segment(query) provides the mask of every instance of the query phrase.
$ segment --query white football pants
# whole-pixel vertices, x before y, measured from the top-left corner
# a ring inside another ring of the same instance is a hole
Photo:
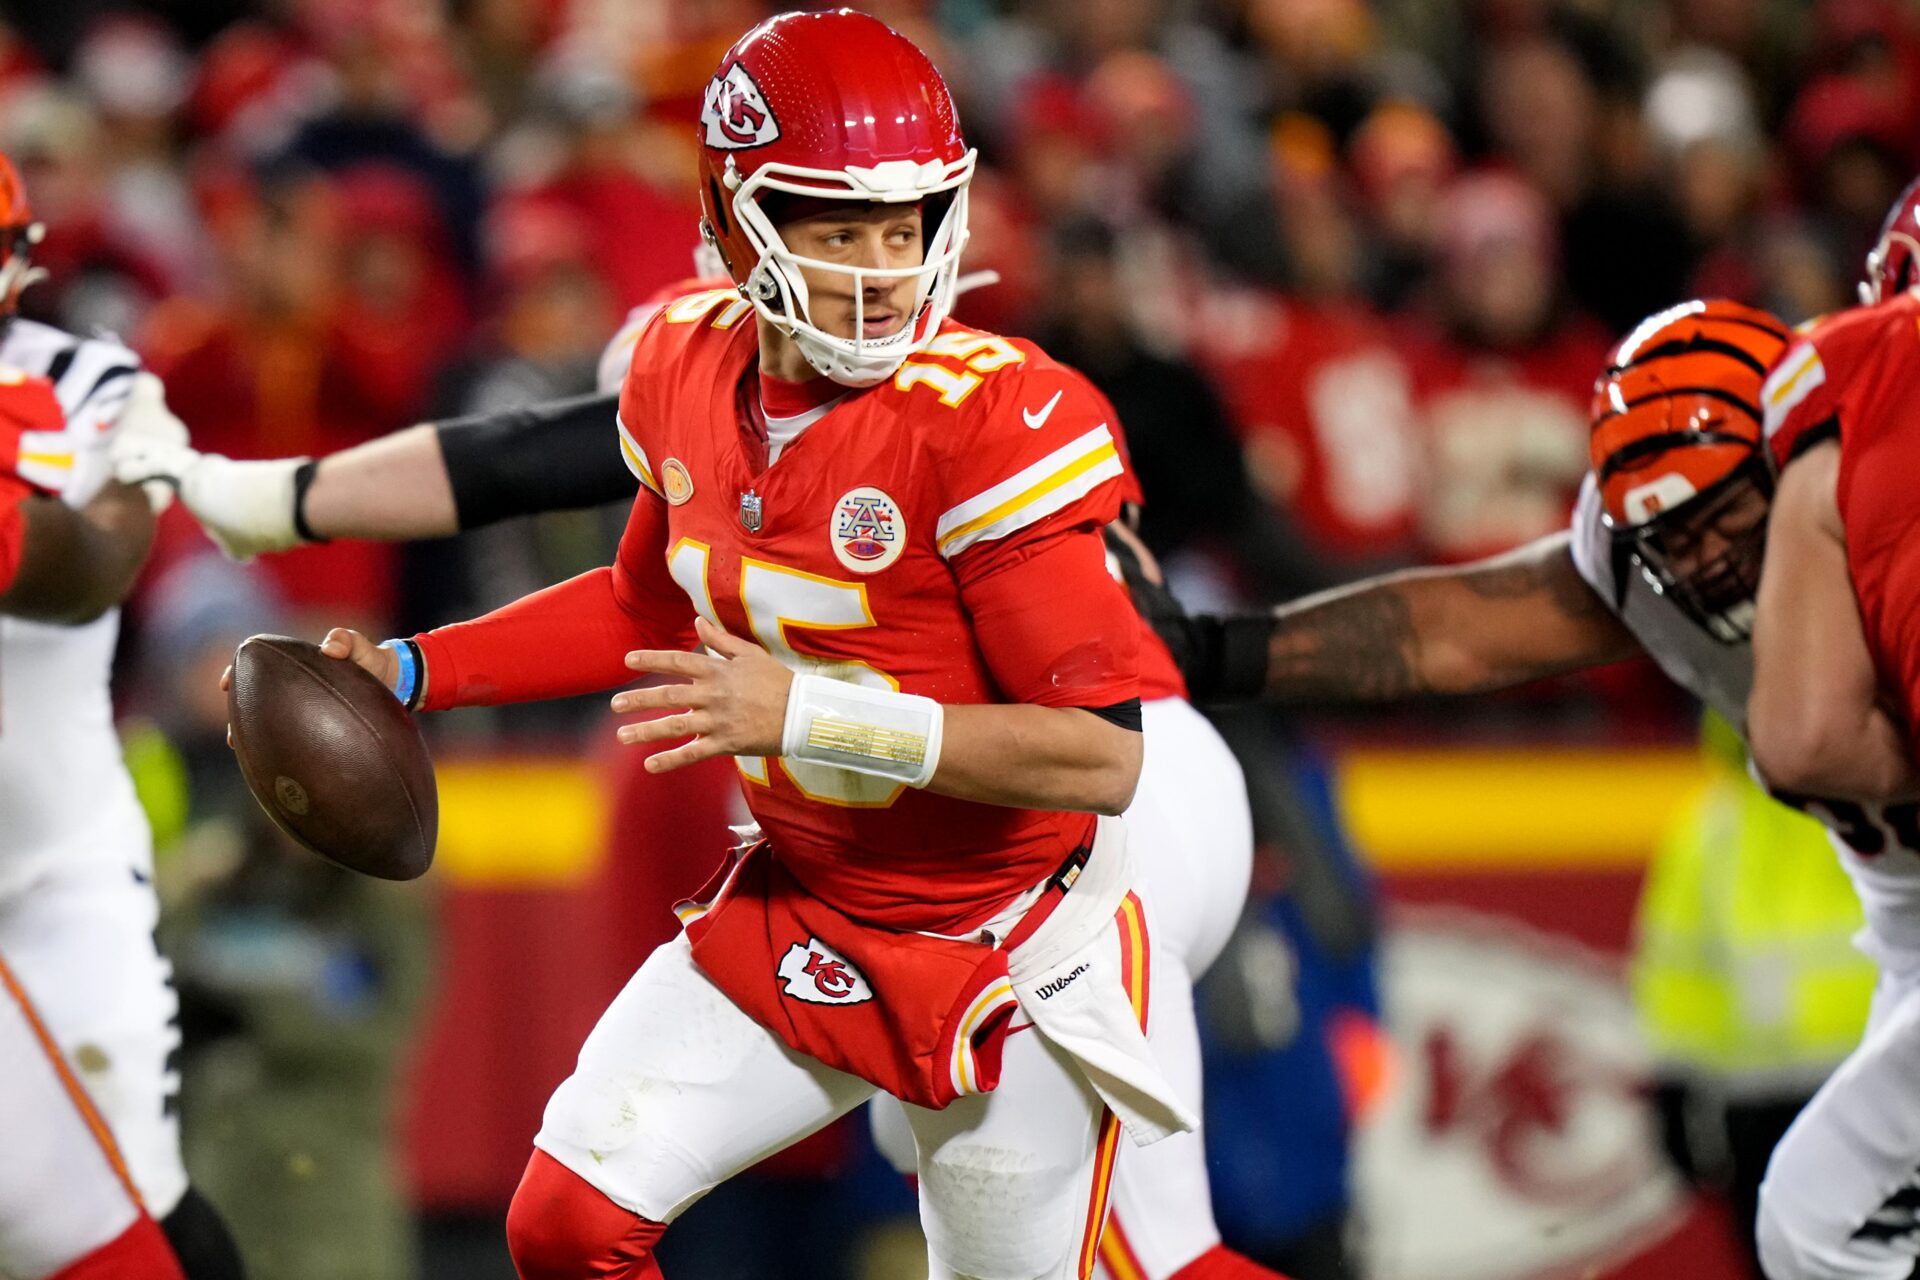
[[[1144,708],[1145,758],[1135,800],[1124,816],[1147,895],[1154,905],[1155,973],[1149,1039],[1159,1065],[1197,1114],[1202,1104],[1201,1055],[1192,986],[1218,956],[1244,909],[1252,860],[1252,831],[1244,780],[1237,762],[1213,726],[1182,699],[1148,702]],[[1202,1131],[1195,1130],[1138,1149],[1123,1142],[1113,1184],[1110,1223],[1100,1247],[1100,1276],[1143,1275],[1149,1280],[1164,1280],[1221,1242],[1212,1214]],[[903,1174],[914,1169],[915,1151],[904,1105],[885,1097],[876,1100],[870,1115],[877,1145]]]

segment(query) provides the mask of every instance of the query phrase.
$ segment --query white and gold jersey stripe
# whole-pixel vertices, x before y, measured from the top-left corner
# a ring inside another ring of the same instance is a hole
[[[664,492],[656,478],[653,467],[645,452],[622,419],[616,416],[616,421],[622,456],[628,468],[642,484],[658,496],[665,497]]]
[[[1004,538],[1063,508],[1108,481],[1124,474],[1119,450],[1107,425],[1101,424],[1005,480],[950,509],[939,518],[935,534],[941,555],[949,559],[979,542]]]

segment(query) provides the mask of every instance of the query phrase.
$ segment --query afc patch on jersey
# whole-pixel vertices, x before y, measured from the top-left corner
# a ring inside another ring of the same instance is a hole
[[[847,568],[857,573],[871,574],[888,567],[899,557],[905,546],[905,523],[898,506],[888,494],[876,488],[864,486],[847,491],[835,505],[830,540],[837,559]]]
[[[723,149],[745,149],[767,145],[780,137],[780,129],[759,88],[745,68],[737,62],[710,83],[703,102],[701,121],[705,145]]]
[[[848,961],[816,938],[810,938],[806,944],[794,943],[780,961],[777,972],[789,997],[811,1003],[842,1005],[862,1003],[873,999],[873,993],[865,977]]]

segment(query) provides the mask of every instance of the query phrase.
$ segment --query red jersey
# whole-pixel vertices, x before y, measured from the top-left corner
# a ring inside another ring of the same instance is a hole
[[[1907,725],[1920,725],[1920,503],[1914,497],[1914,477],[1920,474],[1920,424],[1913,416],[1920,401],[1920,294],[1909,292],[1876,307],[1847,310],[1813,324],[1786,350],[1762,389],[1763,418],[1776,461],[1783,465],[1816,442],[1838,438],[1841,449],[1836,498],[1845,530],[1848,564],[1868,643],[1884,682],[1901,695]]]
[[[17,575],[24,550],[25,522],[20,510],[20,504],[31,492],[25,484],[12,476],[0,475],[0,595],[10,589]]]
[[[24,551],[25,523],[19,507],[28,496],[53,493],[73,467],[72,449],[58,438],[67,425],[66,414],[49,379],[12,370],[0,371],[0,594],[12,587]]]
[[[574,580],[470,627],[519,629],[522,650],[586,647],[603,687],[626,682],[626,648],[687,648],[696,609],[796,668],[953,702],[1103,708],[1137,698],[1140,621],[1107,571],[1099,529],[1118,514],[1123,468],[1111,414],[1086,381],[1030,344],[950,324],[886,383],[845,395],[770,463],[755,413],[758,335],[750,306],[729,288],[691,294],[664,308],[641,333],[621,399],[620,448],[642,486],[617,561],[604,581]],[[959,932],[1047,876],[1093,834],[1091,815],[1031,811],[967,802],[836,769],[779,759],[738,761],[748,804],[788,870],[811,893],[856,919],[896,928]],[[545,654],[509,660],[454,626],[421,638],[428,657],[430,707],[573,691],[584,682],[539,668]],[[556,608],[574,617],[562,638],[539,616]],[[617,624],[602,602],[611,598],[625,619]]]
[[[724,277],[681,280],[631,310],[600,358],[598,382],[602,392],[622,388],[640,334],[659,310],[676,299],[695,292],[734,291],[731,282]],[[1167,647],[1142,618],[1139,658],[1140,694],[1143,701],[1188,696],[1184,678]],[[1123,502],[1144,505],[1144,494],[1130,460],[1118,416],[1104,396],[1089,385],[1088,391],[1097,398],[1104,421],[1110,424],[1126,470],[1121,480]],[[1110,566],[1118,578],[1118,566]]]

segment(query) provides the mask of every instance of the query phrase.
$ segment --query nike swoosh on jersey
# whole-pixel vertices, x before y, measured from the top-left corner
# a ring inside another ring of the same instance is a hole
[[[1025,424],[1029,429],[1038,430],[1045,424],[1064,393],[1063,389],[1056,392],[1052,398],[1036,413],[1032,410],[1023,408],[1022,413]]]

